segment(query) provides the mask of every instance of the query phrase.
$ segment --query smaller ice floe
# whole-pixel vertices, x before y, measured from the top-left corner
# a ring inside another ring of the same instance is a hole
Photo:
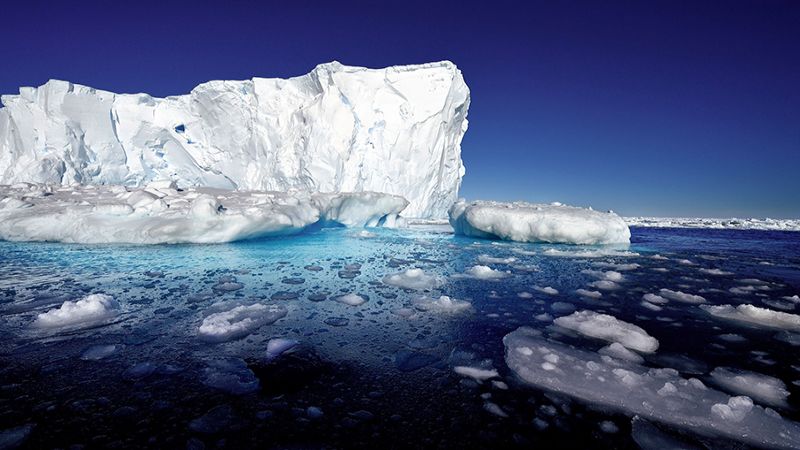
[[[510,276],[512,272],[497,270],[484,265],[476,265],[469,268],[462,274],[453,275],[457,278],[470,278],[482,280],[498,280],[506,278]]]
[[[602,297],[602,293],[598,291],[592,291],[581,288],[580,288],[575,291],[580,296],[592,299],[598,299]]]
[[[498,405],[492,402],[486,401],[484,404],[484,410],[496,416],[503,418],[509,418],[508,414]]]
[[[272,360],[278,357],[282,354],[296,347],[300,343],[297,341],[292,339],[282,338],[274,338],[269,340],[267,344],[266,355],[267,360]]]
[[[38,315],[33,324],[36,328],[84,327],[91,326],[107,320],[115,316],[120,311],[120,306],[114,298],[105,294],[91,294],[77,301],[65,301],[61,307],[53,309]]]
[[[100,360],[109,356],[114,353],[117,349],[117,345],[111,344],[100,344],[98,345],[94,345],[86,349],[81,355],[80,359],[88,361],[95,361]]]
[[[359,306],[365,303],[368,300],[365,297],[354,293],[347,293],[349,294],[342,295],[335,298],[337,302],[350,306]]]
[[[214,342],[224,342],[240,338],[253,332],[262,326],[271,324],[286,316],[288,312],[287,307],[280,305],[266,305],[257,303],[250,305],[240,305],[226,311],[210,314],[204,319],[198,330],[198,334],[203,340]]]
[[[482,382],[499,376],[498,372],[493,368],[487,369],[478,367],[464,366],[454,366],[453,369],[455,373],[462,376],[471,378],[478,382]]]
[[[614,257],[633,257],[638,256],[638,253],[632,252],[625,250],[610,248],[582,249],[564,249],[550,248],[543,251],[543,254],[547,256],[573,258],[591,258]]]
[[[705,298],[701,296],[685,293],[681,291],[675,291],[668,289],[662,288],[659,292],[660,296],[667,299],[685,303],[696,304],[705,303]]]
[[[504,265],[512,264],[517,261],[517,258],[513,257],[499,258],[501,257],[492,257],[485,254],[481,254],[477,259],[480,264],[488,265],[489,264],[506,264]]]
[[[758,307],[748,304],[743,304],[735,307],[731,305],[722,305],[718,306],[702,305],[700,307],[713,316],[725,319],[757,325],[770,328],[800,331],[800,315],[792,314]]]
[[[615,359],[610,361],[597,353],[546,340],[535,330],[523,327],[505,336],[503,340],[507,365],[522,381],[534,387],[568,396],[600,408],[616,410],[630,416],[637,416],[704,435],[719,436],[757,446],[779,448],[800,448],[800,424],[782,418],[775,411],[755,405],[746,397],[731,397],[719,391],[709,388],[695,378],[683,378],[675,369],[651,368]]]
[[[650,293],[644,294],[642,298],[643,300],[652,304],[665,304],[669,301],[668,300],[661,296],[655,294]]]
[[[593,311],[584,310],[553,320],[556,325],[576,332],[585,336],[619,344],[626,348],[645,353],[655,352],[658,348],[659,342],[640,327],[620,320],[610,315],[597,313]]]
[[[533,289],[539,292],[549,295],[558,295],[559,291],[549,286],[543,287],[538,286],[534,286]]]
[[[601,262],[597,262],[592,265],[599,267],[610,268],[616,271],[632,271],[640,268],[641,266],[636,263],[628,263],[624,264],[620,263]]]
[[[795,303],[800,304],[800,296],[799,296],[796,294],[792,296],[784,296],[783,299]]]
[[[588,275],[596,278],[600,280],[615,282],[620,282],[624,281],[624,277],[622,273],[613,270],[605,271],[591,270],[587,269],[580,272],[583,274]]]
[[[522,292],[517,293],[517,295],[519,298],[528,299],[533,298],[533,294],[529,293],[531,292],[524,291]]]
[[[783,407],[787,406],[787,400],[789,393],[784,383],[780,380],[776,378],[758,373],[722,367],[717,367],[711,373],[711,378],[714,383],[724,390],[734,394],[747,396],[760,403],[772,406]]]
[[[419,290],[428,290],[435,289],[442,286],[445,281],[440,277],[427,274],[421,269],[417,268],[411,268],[397,273],[384,276],[382,280],[384,284],[399,287],[406,289]]]
[[[437,298],[423,296],[415,299],[412,302],[415,308],[422,311],[438,313],[447,313],[449,314],[465,312],[471,310],[471,303],[467,301],[453,298],[446,296],[441,296]]]
[[[210,387],[235,395],[241,395],[257,391],[260,385],[259,380],[243,360],[236,358],[226,358],[228,359],[211,360],[203,371],[203,384]]]
[[[661,311],[663,309],[662,307],[652,303],[645,301],[641,301],[640,305],[645,308],[655,312]]]
[[[705,268],[701,268],[700,267],[699,272],[709,275],[718,276],[728,276],[733,275],[733,272],[730,272],[724,271],[720,269],[715,268],[709,269]]]
[[[603,290],[616,290],[620,288],[620,285],[612,281],[606,280],[598,280],[588,284],[588,286],[596,289]]]
[[[600,354],[627,361],[639,364],[644,363],[644,358],[617,342],[614,342],[609,345],[600,349],[598,352]]]
[[[466,202],[462,200],[454,204],[449,211],[450,223],[456,233],[473,237],[508,240],[522,242],[537,242],[579,244],[617,244],[630,242],[630,231],[623,219],[611,212],[606,213],[587,209],[555,204],[534,204],[522,202],[508,203],[482,201]]]

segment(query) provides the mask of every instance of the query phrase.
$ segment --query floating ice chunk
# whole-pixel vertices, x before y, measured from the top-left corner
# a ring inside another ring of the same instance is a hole
[[[792,296],[784,296],[783,299],[796,303],[800,304],[800,296],[796,294]]]
[[[582,270],[581,273],[603,280],[614,282],[620,282],[624,281],[624,276],[619,272],[611,270],[607,271],[590,270]]]
[[[86,349],[81,355],[80,359],[90,361],[94,361],[99,360],[111,355],[117,350],[117,346],[113,344],[102,344],[98,345],[94,345]]]
[[[497,280],[509,277],[512,274],[509,272],[497,270],[484,265],[476,265],[467,269],[462,276],[463,277],[485,280]]]
[[[61,307],[53,309],[38,315],[33,325],[39,328],[82,327],[90,326],[109,319],[114,316],[119,312],[120,306],[111,296],[103,294],[91,294],[75,302],[69,301],[65,301]]]
[[[613,342],[608,346],[601,348],[598,353],[619,359],[639,364],[644,362],[644,358],[617,342]]]
[[[423,296],[413,300],[414,307],[420,310],[438,313],[459,313],[469,311],[472,309],[470,302],[449,297],[450,296],[441,296],[437,298],[432,298]]]
[[[674,228],[697,228],[720,229],[743,229],[766,230],[800,231],[800,219],[772,219],[750,218],[742,219],[732,218],[728,219],[720,218],[666,218],[644,217],[627,217],[624,219],[630,226],[645,227]]]
[[[444,280],[440,277],[427,274],[421,269],[417,268],[411,268],[397,273],[384,276],[382,282],[386,284],[407,289],[420,290],[425,290],[436,289],[444,284]]]
[[[716,317],[772,328],[800,331],[800,315],[776,311],[747,304],[735,306],[729,305],[714,306],[706,305],[699,306],[710,314]]]
[[[532,298],[534,296],[530,292],[525,291],[517,293],[517,295],[519,298],[528,299]]]
[[[700,268],[699,271],[705,274],[717,276],[726,276],[733,275],[733,273],[731,272],[724,271],[720,269],[714,268],[710,269],[704,268]]]
[[[612,281],[604,280],[599,280],[588,284],[589,286],[600,290],[615,290],[620,288],[620,285]]]
[[[655,294],[649,293],[643,295],[642,299],[647,302],[654,304],[664,304],[668,303],[668,300],[661,296]]]
[[[267,345],[266,356],[269,361],[276,358],[282,354],[290,350],[299,344],[297,340],[282,338],[273,338],[268,341]]]
[[[630,231],[624,221],[616,214],[599,212],[594,210],[560,205],[532,204],[523,202],[507,203],[480,201],[468,202],[458,201],[449,210],[450,223],[456,234],[484,238],[496,238],[521,242],[538,242],[584,244],[614,244],[630,242]]]
[[[288,312],[287,307],[280,305],[265,305],[257,303],[250,305],[240,305],[226,311],[211,314],[204,319],[198,330],[198,335],[205,340],[213,342],[222,342],[240,338],[253,332],[262,326],[271,324],[286,316]]]
[[[786,401],[789,394],[784,383],[780,380],[776,378],[758,373],[722,367],[717,367],[711,373],[712,380],[720,387],[729,392],[740,395],[745,395],[761,403],[773,406],[786,406]]]
[[[599,427],[604,433],[610,434],[614,434],[618,432],[619,430],[618,426],[611,421],[604,421],[600,422]]]
[[[680,302],[694,304],[698,304],[703,303],[706,301],[704,297],[697,295],[690,294],[679,291],[675,291],[663,288],[659,292],[661,297]]]
[[[587,310],[583,310],[567,316],[557,318],[553,321],[558,326],[575,331],[585,336],[612,342],[616,342],[629,349],[647,353],[655,352],[659,345],[658,341],[641,328],[635,325],[619,320],[612,316]]]
[[[537,388],[560,393],[597,406],[614,409],[629,415],[638,415],[648,419],[707,435],[718,435],[752,445],[782,448],[797,448],[800,444],[800,424],[782,419],[779,415],[739,398],[732,399],[723,393],[706,387],[699,380],[682,378],[677,371],[670,369],[649,369],[638,365],[615,360],[613,364],[605,361],[600,354],[545,340],[532,329],[520,328],[504,337],[506,363],[523,381]],[[674,389],[672,393],[662,390],[668,382]]]
[[[534,286],[533,289],[539,292],[549,295],[558,295],[559,291],[556,289],[549,286],[543,287],[538,286]]]
[[[484,254],[482,254],[477,258],[479,263],[484,265],[493,264],[512,264],[518,260],[514,257],[508,257],[504,258],[494,257]]]
[[[499,376],[498,372],[494,369],[486,369],[478,367],[462,366],[455,366],[453,369],[455,373],[456,373],[462,376],[471,378],[479,382],[494,378]]]
[[[349,294],[342,295],[335,298],[337,302],[350,306],[359,306],[365,303],[367,300],[366,298],[357,294],[351,293],[347,293]]]
[[[614,257],[631,257],[638,256],[638,253],[612,248],[580,249],[570,249],[572,250],[562,249],[550,248],[543,251],[546,256],[577,258],[597,258],[613,256]]]
[[[484,409],[488,412],[498,417],[505,418],[509,417],[507,413],[498,405],[492,402],[484,402]]]
[[[602,297],[602,293],[598,291],[592,291],[581,288],[580,288],[575,291],[578,295],[589,298],[594,299],[598,299]]]
[[[645,301],[640,302],[641,306],[652,311],[656,311],[657,312],[662,310],[663,308],[652,303]]]
[[[134,190],[119,195],[114,187],[106,186],[91,189],[78,186],[71,191],[64,190],[36,200],[31,208],[9,210],[0,208],[0,239],[16,241],[53,241],[73,243],[122,243],[145,244],[178,243],[220,243],[269,236],[295,234],[316,223],[336,223],[349,226],[364,226],[387,225],[407,206],[407,201],[401,197],[370,192],[328,194],[296,192],[282,193],[274,192],[224,191],[207,188],[179,191],[175,190],[161,198],[152,198],[150,191]],[[0,195],[20,195],[10,186],[0,186]],[[146,197],[162,206],[155,208],[151,202],[144,207]],[[76,193],[82,202],[76,202],[71,193]],[[133,197],[135,208],[126,203]]]
[[[259,389],[260,384],[258,379],[243,360],[236,358],[223,359],[210,361],[208,366],[203,370],[203,383],[208,386],[235,395],[241,395],[253,392]]]

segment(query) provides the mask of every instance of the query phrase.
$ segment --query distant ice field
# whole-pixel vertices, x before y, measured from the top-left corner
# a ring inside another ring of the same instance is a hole
[[[800,448],[800,243],[796,232],[632,227],[630,246],[583,246],[515,243],[455,236],[448,227],[432,224],[404,229],[315,228],[288,238],[268,238],[226,244],[122,245],[0,242],[0,442],[19,442],[29,447],[208,448],[278,447],[307,448],[507,448],[511,447],[574,448],[655,448],[666,443],[688,447],[764,446],[778,448]]]

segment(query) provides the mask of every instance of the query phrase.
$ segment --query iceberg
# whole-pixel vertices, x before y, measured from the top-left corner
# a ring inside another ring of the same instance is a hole
[[[181,188],[204,187],[244,191],[381,192],[402,196],[409,200],[408,217],[443,217],[455,200],[464,172],[460,144],[466,130],[470,93],[459,69],[449,61],[374,69],[342,65],[338,61],[319,65],[308,74],[287,79],[261,78],[239,81],[211,81],[195,87],[189,94],[159,98],[144,94],[119,94],[54,79],[39,87],[22,87],[18,95],[2,95],[4,108],[0,109],[0,184],[23,182],[143,187],[152,182],[169,178]]]
[[[394,195],[366,192],[332,194],[295,192],[234,191],[205,188],[177,189],[173,184],[156,182],[142,188],[129,188],[121,186],[82,186],[60,187],[22,182],[12,186],[0,186],[0,239],[15,241],[50,241],[70,243],[122,243],[143,244],[218,243],[272,236],[295,234],[314,224],[336,224],[356,227],[395,226],[400,212],[409,204],[404,198]]]
[[[535,204],[523,202],[506,203],[490,201],[479,201],[467,202],[462,200],[455,203],[449,210],[449,221],[456,234],[480,238],[497,239],[521,242],[536,242],[597,245],[598,244],[630,244],[630,230],[622,218],[611,212],[607,213],[555,203],[551,204]]]

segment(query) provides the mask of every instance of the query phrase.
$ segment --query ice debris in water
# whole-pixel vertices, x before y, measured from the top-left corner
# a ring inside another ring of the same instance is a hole
[[[350,306],[359,306],[365,303],[367,300],[366,298],[360,295],[353,293],[347,293],[349,294],[342,295],[335,298],[337,302]]]
[[[703,303],[706,301],[704,297],[697,295],[690,294],[679,291],[675,291],[663,288],[658,292],[661,297],[680,302],[694,304],[698,304]]]
[[[282,354],[290,350],[300,343],[296,340],[284,338],[273,338],[268,341],[267,345],[266,356],[269,361],[276,358]]]
[[[538,292],[543,293],[549,295],[558,295],[559,291],[553,287],[547,286],[545,287],[535,286],[532,288]]]
[[[608,360],[596,353],[543,339],[537,331],[522,327],[504,337],[506,363],[523,381],[537,388],[564,394],[596,406],[613,409],[632,416],[638,415],[644,418],[707,435],[718,435],[753,445],[781,448],[797,448],[800,444],[800,424],[783,419],[775,411],[754,405],[748,397],[732,397],[707,387],[697,379],[681,377],[676,370],[665,368],[649,368],[615,359]]]
[[[469,268],[462,274],[453,275],[455,277],[472,278],[482,280],[498,280],[509,277],[511,274],[510,272],[497,270],[484,265],[476,265]]]
[[[555,325],[572,330],[586,336],[611,342],[615,342],[629,349],[647,353],[655,352],[659,345],[658,341],[641,328],[633,324],[628,323],[606,314],[602,314],[587,310],[583,310],[554,320]]]
[[[581,288],[580,288],[575,291],[580,296],[592,299],[598,299],[602,297],[602,293],[598,291],[594,291],[588,290]]]
[[[486,369],[478,367],[462,366],[455,366],[453,369],[455,373],[462,376],[471,378],[479,382],[494,378],[499,376],[498,372],[494,369]]]
[[[518,260],[514,257],[508,257],[504,258],[498,257],[492,257],[483,253],[482,255],[479,255],[477,259],[480,264],[488,265],[491,264],[512,264]]]
[[[65,301],[61,307],[53,309],[38,315],[34,322],[34,326],[40,328],[83,327],[90,326],[106,320],[114,316],[119,312],[120,306],[114,298],[105,294],[92,294],[76,301]]]
[[[717,367],[710,374],[713,382],[724,390],[740,395],[745,395],[761,403],[773,406],[786,406],[786,401],[789,394],[784,383],[779,379],[766,375],[753,372],[723,367]]]
[[[453,298],[448,296],[441,296],[437,298],[433,298],[425,296],[421,296],[414,299],[412,302],[416,309],[423,311],[438,313],[457,313],[469,311],[473,308],[470,302]]]
[[[701,308],[713,316],[721,318],[765,327],[785,330],[800,331],[800,315],[792,314],[758,307],[748,304],[743,304],[735,307],[731,305],[709,306],[711,305],[701,305]]]
[[[384,276],[382,282],[386,284],[407,289],[420,290],[428,290],[440,287],[444,282],[442,278],[433,275],[427,274],[420,268],[411,268],[400,272]]]
[[[449,209],[449,219],[455,233],[473,237],[501,239],[522,242],[536,242],[582,244],[617,244],[630,242],[630,231],[623,219],[613,213],[605,213],[583,208],[554,204],[532,204],[523,202],[507,203],[484,201],[465,202],[460,200]]]
[[[222,342],[240,338],[249,334],[261,327],[273,323],[287,315],[288,311],[286,307],[281,305],[266,305],[257,303],[249,305],[240,305],[226,311],[210,314],[203,320],[198,330],[198,334],[202,339],[213,342]]]

